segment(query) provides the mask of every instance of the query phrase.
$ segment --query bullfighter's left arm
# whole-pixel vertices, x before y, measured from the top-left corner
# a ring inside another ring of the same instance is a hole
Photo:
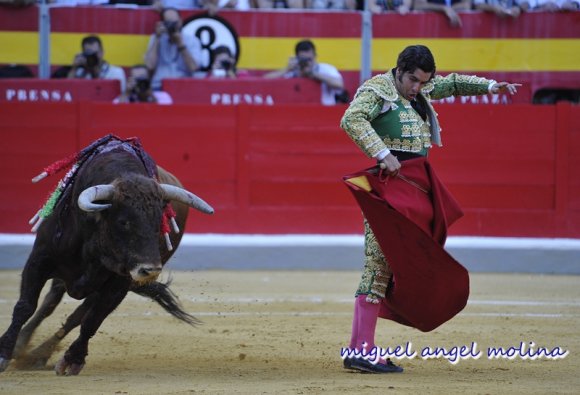
[[[440,99],[452,96],[462,96],[483,95],[489,93],[496,81],[472,75],[465,75],[454,73],[452,73],[446,76],[436,76],[427,84],[423,90],[423,92],[428,94],[431,99]]]

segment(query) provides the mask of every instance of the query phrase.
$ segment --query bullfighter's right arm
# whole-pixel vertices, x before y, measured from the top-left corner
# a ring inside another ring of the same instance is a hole
[[[370,90],[360,90],[357,94],[346,111],[341,121],[340,126],[365,154],[370,158],[376,157],[379,153],[387,148],[383,141],[375,131],[370,122],[378,116],[383,106],[384,100],[374,92]]]

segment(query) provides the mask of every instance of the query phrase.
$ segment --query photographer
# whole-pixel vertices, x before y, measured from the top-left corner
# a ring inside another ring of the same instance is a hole
[[[343,79],[339,71],[333,66],[329,64],[316,62],[316,52],[314,44],[309,40],[304,40],[297,43],[295,47],[295,56],[290,58],[286,67],[282,69],[273,71],[264,75],[264,78],[309,78],[321,83],[321,103],[324,105],[332,105],[336,104],[336,97],[344,93],[344,88]]]
[[[161,90],[162,80],[166,78],[175,78],[192,77],[201,62],[201,44],[197,38],[192,35],[183,36],[181,32],[182,24],[182,20],[177,9],[173,8],[165,8],[160,12],[161,20],[157,22],[155,32],[150,39],[147,51],[145,55],[145,63],[149,70],[153,70],[152,86],[153,90]]]
[[[96,36],[88,36],[83,39],[81,44],[82,52],[76,55],[73,61],[72,67],[68,73],[67,78],[96,79],[116,79],[120,81],[121,93],[125,90],[126,81],[125,74],[122,68],[111,65],[103,59],[104,52],[101,40]]]
[[[153,91],[151,88],[150,72],[145,65],[136,65],[131,68],[130,74],[127,83],[127,89],[118,97],[112,103],[154,103],[162,105],[172,104],[172,98],[167,92],[159,91]]]
[[[230,49],[226,46],[218,46],[211,51],[211,57],[212,61],[211,66],[211,71],[208,77],[213,78],[237,78],[236,58],[232,54]]]

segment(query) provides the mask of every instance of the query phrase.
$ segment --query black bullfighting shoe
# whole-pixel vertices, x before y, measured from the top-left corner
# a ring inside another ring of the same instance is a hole
[[[343,361],[343,366],[346,370],[347,369],[353,370],[352,364],[353,358],[345,358]]]
[[[387,359],[385,364],[381,363],[373,364],[367,360],[359,358],[355,358],[350,360],[350,368],[358,370],[362,372],[373,373],[399,373],[403,372],[403,368],[394,364],[390,359]]]

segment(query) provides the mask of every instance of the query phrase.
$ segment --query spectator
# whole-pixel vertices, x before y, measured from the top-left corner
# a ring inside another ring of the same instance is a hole
[[[462,23],[461,19],[457,12],[460,11],[469,11],[471,8],[471,0],[415,0],[414,7],[414,11],[432,11],[444,13],[449,20],[452,27],[461,27]]]
[[[336,104],[336,96],[344,93],[344,88],[343,79],[339,71],[333,66],[329,64],[316,62],[317,55],[314,44],[309,40],[302,40],[295,45],[295,56],[290,58],[286,67],[282,69],[273,71],[264,75],[265,78],[294,78],[296,77],[309,78],[321,83],[321,103],[324,105],[332,105]]]
[[[404,15],[408,14],[413,6],[413,0],[369,0],[369,10],[374,14],[379,14],[382,12],[397,12],[401,15]],[[353,3],[356,10],[363,11],[365,8],[365,4],[364,0],[346,0]]]
[[[354,10],[357,2],[350,0],[305,0],[306,8],[312,9],[323,10],[327,9],[338,10]]]
[[[77,54],[74,59],[72,66],[68,74],[67,78],[95,79],[117,79],[120,83],[121,92],[125,90],[126,82],[125,73],[121,67],[111,65],[104,60],[104,51],[102,43],[98,36],[88,36],[82,39],[82,53]]]
[[[131,68],[130,74],[127,83],[127,88],[121,95],[114,100],[114,103],[154,103],[166,105],[173,102],[171,97],[167,92],[161,91],[153,91],[151,88],[150,72],[145,65],[136,65]]]
[[[0,68],[0,78],[34,78],[34,75],[30,69],[30,68],[24,65],[11,64],[9,65],[5,65]]]
[[[560,10],[563,11],[579,11],[580,9],[580,0],[564,0],[560,2]]]
[[[61,6],[79,6],[104,5],[109,4],[109,0],[48,0],[47,3],[57,4]]]
[[[207,11],[209,15],[215,15],[219,9],[232,9],[245,11],[251,9],[251,3],[256,0],[155,0],[153,4],[155,8],[161,9],[169,7],[179,9],[203,9]]]
[[[133,6],[152,6],[153,4],[152,0],[109,0],[108,3],[110,5],[115,5],[120,7]]]
[[[237,10],[250,10],[249,0],[197,0],[200,2],[200,6],[207,11],[209,15],[213,15],[217,14],[218,10],[222,9]]]
[[[406,15],[411,11],[413,0],[378,0],[370,2],[369,7],[370,11],[374,13],[391,12],[396,12],[402,15]],[[364,1],[362,1],[362,7],[364,10]]]
[[[155,33],[151,36],[145,58],[145,63],[149,70],[153,70],[152,87],[155,90],[161,90],[162,80],[166,78],[175,78],[192,77],[197,69],[201,61],[201,44],[197,38],[192,35],[183,36],[181,33],[182,24],[182,20],[177,9],[173,8],[166,8],[160,12],[161,20],[157,22]]]
[[[541,11],[556,12],[565,11],[576,11],[580,10],[580,0],[534,0],[534,2],[529,4],[532,11]]]
[[[495,13],[499,17],[508,17],[517,18],[521,14],[521,10],[516,0],[473,0],[474,8],[476,10],[487,12],[491,12]]]
[[[153,7],[161,11],[166,8],[174,8],[179,10],[186,9],[196,9],[200,8],[199,0],[153,0]]]
[[[306,0],[255,0],[255,8],[263,9],[282,8],[286,8],[303,9],[307,8]]]
[[[34,5],[36,2],[36,0],[3,0],[1,1],[0,2],[0,6],[5,6],[16,7],[20,8],[21,7],[26,7]]]
[[[534,7],[535,3],[536,0],[518,0],[518,4],[520,8],[521,12],[525,12],[532,11],[530,10]]]
[[[213,49],[211,53],[211,60],[210,73],[208,76],[211,78],[237,78],[241,76],[246,76],[249,74],[245,71],[239,71],[237,68],[237,62],[229,47],[221,45]]]

